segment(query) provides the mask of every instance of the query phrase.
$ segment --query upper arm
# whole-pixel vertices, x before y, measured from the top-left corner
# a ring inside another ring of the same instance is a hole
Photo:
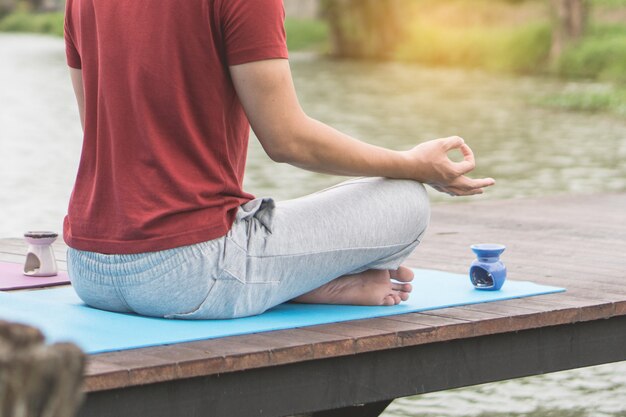
[[[306,117],[299,104],[293,83],[288,60],[284,59],[270,59],[231,66],[230,71],[236,91],[252,127],[255,133],[268,155],[274,160],[282,160],[284,155],[288,154],[294,140],[297,136],[296,132]]]
[[[78,99],[84,100],[84,94],[83,83],[82,70],[70,67],[70,75],[74,91],[77,98]]]
[[[74,92],[75,94],[78,106],[81,123],[84,130],[84,123],[85,105],[84,92],[82,70],[70,67],[70,75]]]

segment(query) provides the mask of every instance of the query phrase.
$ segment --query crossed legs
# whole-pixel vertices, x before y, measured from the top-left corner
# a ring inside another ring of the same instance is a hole
[[[275,207],[267,207],[256,212],[246,227],[247,233],[239,239],[241,246],[247,245],[247,273],[255,277],[261,276],[276,283],[270,291],[271,306],[285,302],[366,305],[394,305],[407,300],[412,290],[413,271],[400,265],[418,245],[429,221],[429,209],[428,198],[423,185],[413,181],[378,178],[362,178],[348,181],[314,194],[293,200],[278,202]]]

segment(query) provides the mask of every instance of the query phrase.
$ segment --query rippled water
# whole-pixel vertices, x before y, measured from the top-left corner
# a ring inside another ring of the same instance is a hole
[[[438,417],[442,416],[459,417],[616,417],[626,417],[626,361],[615,364],[611,364],[493,383],[477,386],[398,399],[391,404],[382,416],[387,417]]]
[[[337,62],[295,55],[291,63],[300,99],[307,113],[365,141],[398,149],[407,149],[423,140],[450,135],[462,135],[475,151],[479,166],[475,175],[496,177],[498,185],[479,198],[506,198],[539,195],[626,191],[626,119],[604,114],[584,114],[545,109],[532,104],[542,95],[573,89],[602,89],[606,86],[527,77],[515,78],[462,70],[426,69],[411,65]],[[81,132],[63,53],[63,43],[60,39],[30,35],[0,35],[0,237],[18,236],[28,229],[60,230],[76,169],[80,150]],[[537,417],[626,416],[626,362],[395,400],[384,416],[520,416]],[[250,193],[283,199],[296,197],[336,183],[343,178],[322,175],[272,163],[255,140],[251,140],[245,184]],[[452,201],[450,197],[433,193],[434,201]]]

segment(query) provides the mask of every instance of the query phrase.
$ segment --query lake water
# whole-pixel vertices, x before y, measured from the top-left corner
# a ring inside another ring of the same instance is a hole
[[[475,199],[497,199],[560,194],[586,194],[626,191],[626,119],[614,115],[576,113],[543,108],[535,104],[542,96],[565,91],[600,91],[609,87],[601,84],[562,81],[531,77],[513,77],[453,69],[428,69],[406,64],[339,62],[303,55],[293,55],[291,64],[298,93],[306,113],[365,141],[398,149],[407,149],[424,140],[451,135],[462,135],[476,152],[478,165],[475,176],[493,176],[499,184]],[[0,209],[0,237],[18,237],[26,230],[45,229],[60,231],[76,170],[81,144],[81,130],[65,62],[62,40],[45,36],[0,34]],[[395,400],[383,416],[518,416],[539,417],[626,416],[626,362],[618,363]],[[253,194],[284,199],[300,196],[339,182],[342,178],[312,173],[270,161],[252,137],[245,186]],[[463,202],[466,198],[453,198],[432,191],[433,202]]]

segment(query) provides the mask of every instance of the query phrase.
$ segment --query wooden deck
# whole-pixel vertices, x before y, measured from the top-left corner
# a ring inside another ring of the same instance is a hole
[[[342,323],[94,355],[90,356],[84,388],[88,395],[81,416],[278,416],[307,413],[317,416],[376,416],[393,398],[475,384],[604,363],[626,360],[626,194],[617,194],[466,203],[434,206],[429,233],[406,265],[464,273],[473,258],[469,244],[494,241],[508,245],[502,259],[508,266],[509,278],[567,287],[564,293]],[[22,262],[25,246],[20,239],[0,240],[0,260]],[[61,243],[57,247],[58,259],[66,259]]]

